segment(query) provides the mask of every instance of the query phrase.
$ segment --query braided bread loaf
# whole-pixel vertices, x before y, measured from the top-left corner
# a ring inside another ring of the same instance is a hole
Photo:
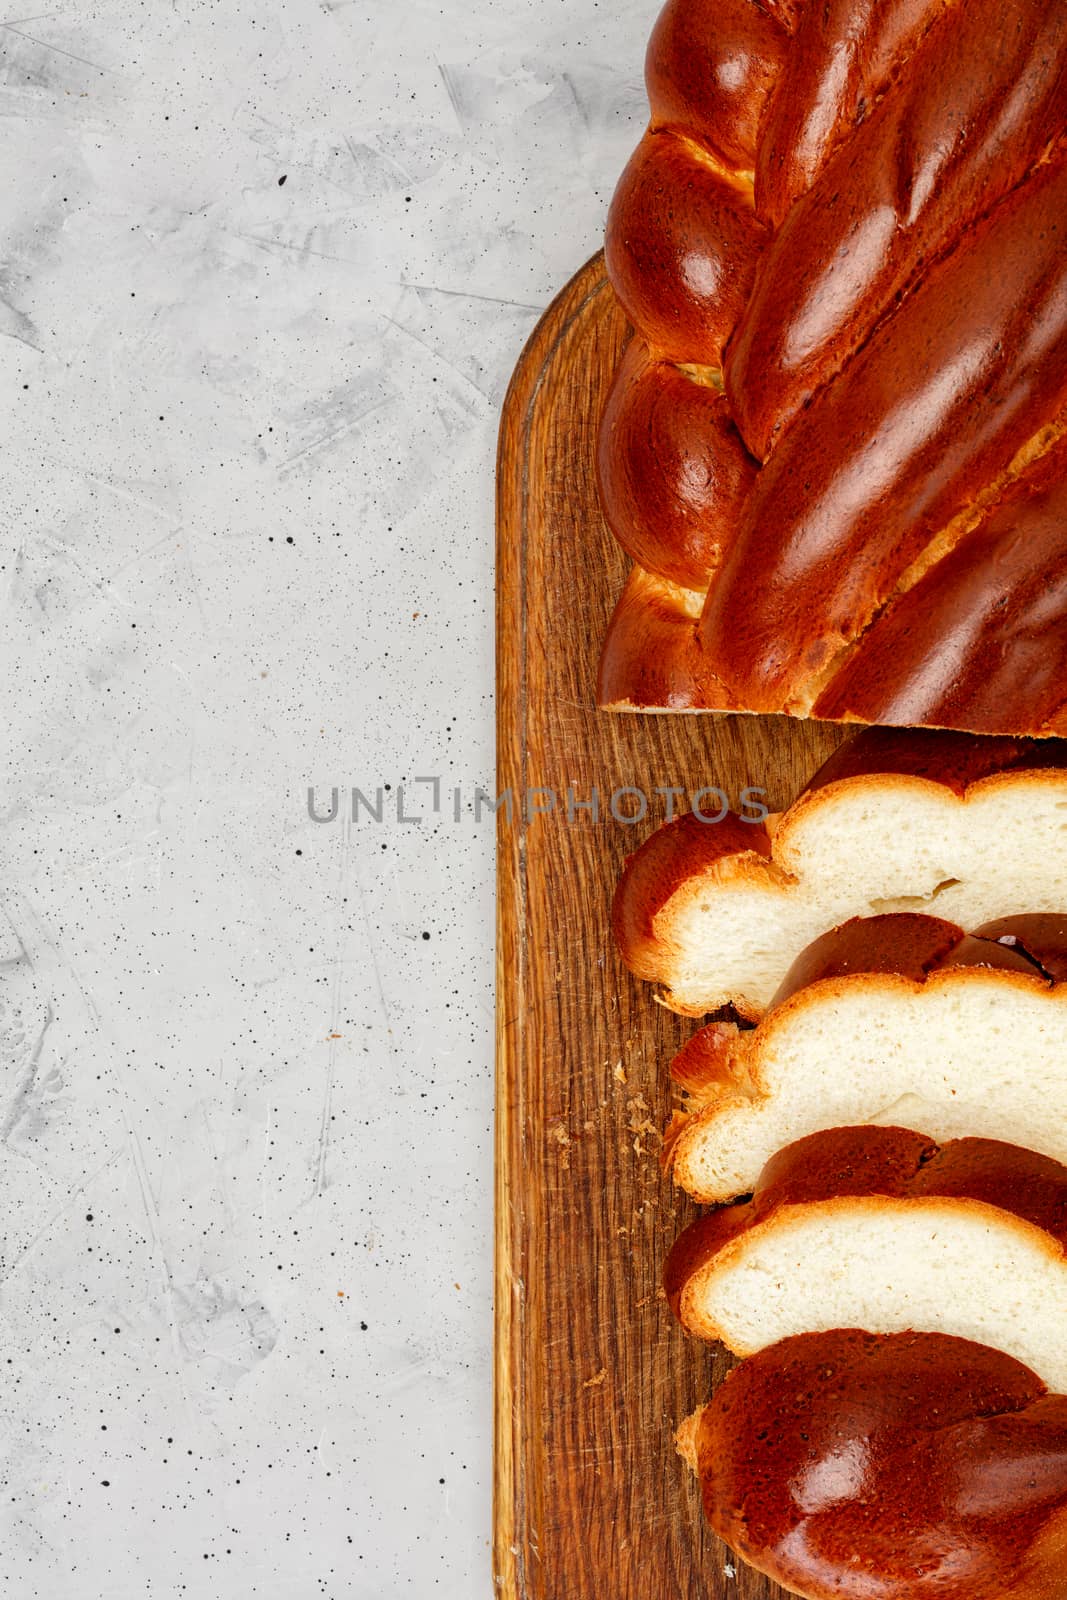
[[[620,183],[609,216],[605,257],[613,286],[636,331],[617,372],[601,428],[598,465],[604,515],[636,566],[610,625],[601,660],[600,703],[617,708],[741,710],[1016,734],[1067,733],[1067,52],[1067,5],[1048,0],[668,0],[652,36],[646,69],[652,121]]]

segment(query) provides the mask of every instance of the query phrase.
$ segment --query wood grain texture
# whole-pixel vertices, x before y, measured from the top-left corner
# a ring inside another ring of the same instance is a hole
[[[670,1110],[666,1063],[697,1025],[668,1013],[620,964],[608,931],[609,902],[622,862],[664,813],[652,810],[639,827],[560,812],[530,818],[498,812],[499,887],[498,952],[495,1585],[510,1600],[720,1600],[769,1600],[782,1592],[750,1570],[727,1575],[730,1556],[704,1528],[695,1487],[674,1451],[672,1431],[728,1369],[729,1359],[692,1342],[674,1326],[658,1287],[663,1261],[674,1236],[695,1211],[660,1174],[660,1133]],[[844,736],[843,729],[776,718],[609,715],[594,708],[599,643],[628,566],[598,513],[593,464],[597,420],[627,329],[597,256],[570,283],[538,326],[516,370],[503,413],[498,470],[498,771],[500,792],[543,788],[587,800],[595,786],[606,800],[619,787],[720,786],[736,802],[745,784],[764,787],[774,808],[785,804]]]

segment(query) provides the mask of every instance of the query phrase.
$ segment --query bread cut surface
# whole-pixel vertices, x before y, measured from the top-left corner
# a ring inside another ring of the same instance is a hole
[[[752,1191],[766,1162],[782,1147],[819,1130],[874,1123],[920,1130],[940,1142],[972,1135],[1000,1139],[1067,1162],[1067,1121],[1053,1109],[1067,1104],[1067,983],[1055,981],[1040,959],[1062,974],[1067,953],[1067,917],[1005,919],[974,937],[939,919],[903,913],[858,920],[823,938],[796,965],[816,974],[781,998],[754,1029],[711,1023],[683,1048],[671,1071],[688,1093],[688,1112],[674,1120],[668,1154],[675,1181],[699,1202],[722,1202]]]
[[[668,1298],[686,1329],[706,1339],[719,1339],[743,1357],[793,1335],[855,1326],[876,1333],[937,1332],[983,1343],[1030,1366],[1050,1387],[1067,1392],[1067,1257],[1067,1169],[1045,1157],[997,1141],[967,1138],[940,1147],[919,1135],[902,1129],[848,1128],[815,1134],[786,1148],[766,1168],[751,1202],[711,1213],[687,1229],[673,1247],[664,1276]]]
[[[624,959],[637,975],[662,985],[664,1003],[685,1014],[700,1015],[730,1003],[743,1017],[757,1017],[767,1007],[797,953],[823,932],[853,917],[900,910],[928,911],[969,928],[1018,912],[1055,912],[1067,905],[1067,741],[972,740],[949,734],[871,729],[836,753],[793,804],[767,827],[730,818],[726,824],[705,825],[688,815],[655,831],[628,863],[616,892],[612,924]]]
[[[1054,1600],[1067,1590],[1067,1397],[1049,1392],[1035,1373],[997,1350],[936,1333],[877,1335],[848,1329],[789,1338],[735,1368],[707,1405],[679,1429],[679,1447],[699,1479],[704,1511],[713,1529],[744,1561],[807,1600]]]

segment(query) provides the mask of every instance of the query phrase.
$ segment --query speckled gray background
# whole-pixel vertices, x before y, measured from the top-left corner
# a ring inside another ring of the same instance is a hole
[[[20,1600],[470,1597],[490,1594],[492,825],[452,821],[449,788],[492,781],[492,464],[499,402],[520,347],[550,297],[597,246],[610,189],[644,117],[639,67],[656,0],[605,0],[104,2],[3,21],[0,360],[3,368],[0,923],[0,1173],[2,1177],[0,1592]],[[306,814],[307,784],[390,788],[383,822],[314,824]],[[440,775],[446,810],[415,825],[388,820],[399,782]]]

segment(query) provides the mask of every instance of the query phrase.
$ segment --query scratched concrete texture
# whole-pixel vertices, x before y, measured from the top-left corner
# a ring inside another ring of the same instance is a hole
[[[609,194],[644,119],[640,68],[655,1],[401,0],[106,0],[6,18],[0,27],[0,378],[4,390],[0,557],[0,1592],[17,1600],[469,1599],[491,1593],[490,1536],[493,837],[469,810],[475,787],[492,783],[493,454],[500,402],[519,350],[551,297],[599,244]],[[381,811],[350,820],[353,784]]]

